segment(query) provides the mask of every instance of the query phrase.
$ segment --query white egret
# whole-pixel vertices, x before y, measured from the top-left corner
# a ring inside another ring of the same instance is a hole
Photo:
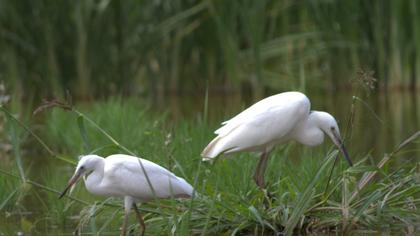
[[[87,189],[91,194],[113,197],[120,197],[124,199],[124,206],[125,212],[121,235],[125,235],[128,221],[129,211],[133,208],[142,227],[139,235],[144,235],[145,229],[145,225],[142,217],[136,205],[139,202],[146,202],[158,198],[190,198],[194,191],[193,187],[182,178],[176,176],[166,169],[150,161],[132,156],[121,154],[115,154],[105,158],[95,155],[87,155],[82,157],[77,166],[74,174],[69,181],[67,186],[60,196],[61,199],[71,187],[82,177],[83,177]]]
[[[222,123],[222,127],[216,130],[217,137],[212,140],[203,151],[201,155],[204,160],[209,160],[221,154],[228,154],[245,151],[261,153],[260,159],[254,175],[254,179],[257,185],[261,188],[265,188],[264,175],[270,153],[276,145],[285,143],[291,140],[294,140],[308,146],[315,146],[324,142],[324,134],[331,138],[332,142],[339,148],[351,167],[352,163],[342,141],[337,123],[334,117],[328,113],[320,111],[310,111],[310,102],[306,95],[299,92],[285,92],[268,97],[256,103],[229,120]]]

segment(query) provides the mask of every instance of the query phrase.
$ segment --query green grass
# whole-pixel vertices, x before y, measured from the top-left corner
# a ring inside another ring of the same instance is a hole
[[[401,1],[385,0],[336,0],[330,1],[252,0],[228,1],[215,0],[129,1],[68,1],[52,2],[10,1],[2,0],[0,11],[0,66],[6,86],[13,90],[13,97],[50,96],[61,96],[69,90],[74,97],[85,99],[121,93],[135,95],[142,93],[162,97],[165,91],[181,92],[187,90],[205,89],[206,85],[216,89],[227,88],[238,90],[240,84],[258,94],[267,89],[282,90],[309,86],[323,89],[341,86],[353,77],[357,69],[366,67],[375,71],[381,87],[418,87],[420,39],[419,20],[420,5],[414,0]]]
[[[397,152],[384,157],[384,166],[378,168],[370,164],[369,155],[353,157],[356,161],[355,167],[349,168],[340,155],[327,190],[327,182],[337,151],[324,148],[311,149],[292,144],[277,148],[270,160],[267,174],[268,188],[275,196],[271,201],[255,185],[251,178],[258,159],[250,154],[239,154],[227,159],[218,159],[213,163],[202,163],[199,154],[213,136],[212,131],[218,124],[206,124],[202,119],[182,120],[175,123],[166,121],[166,115],[153,112],[147,107],[134,100],[111,99],[107,101],[80,106],[75,113],[56,109],[38,114],[44,116],[43,124],[37,126],[36,133],[52,151],[52,153],[39,145],[36,157],[24,151],[26,146],[19,146],[22,150],[21,167],[24,171],[27,183],[21,184],[17,167],[2,168],[0,183],[7,191],[1,191],[1,199],[7,199],[13,190],[26,186],[21,197],[13,196],[6,203],[8,212],[16,212],[7,220],[16,224],[0,225],[1,231],[12,234],[19,230],[35,233],[55,234],[74,231],[77,227],[84,233],[103,233],[116,234],[122,222],[122,203],[116,199],[107,199],[90,195],[81,182],[72,195],[75,199],[58,199],[58,192],[63,189],[74,168],[71,162],[76,162],[78,155],[94,152],[105,156],[112,153],[123,152],[125,148],[172,171],[194,185],[198,195],[192,200],[165,200],[141,205],[141,209],[145,215],[148,235],[274,235],[280,232],[290,235],[295,232],[329,233],[364,232],[396,232],[416,230],[420,225],[418,217],[420,206],[420,175],[418,166],[409,163],[393,166],[392,161],[399,157]],[[25,139],[34,148],[36,142],[31,135]],[[139,229],[132,215],[129,228]],[[364,185],[362,179],[372,180]],[[2,172],[13,172],[13,177]],[[88,119],[100,128],[96,128]]]

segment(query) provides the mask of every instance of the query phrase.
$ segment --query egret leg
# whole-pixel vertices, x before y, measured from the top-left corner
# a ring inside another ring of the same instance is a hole
[[[124,236],[126,235],[126,231],[129,218],[129,214],[131,209],[131,207],[133,204],[133,199],[130,197],[125,197],[124,200],[124,218],[122,227],[121,231],[120,236]]]
[[[269,152],[265,151],[261,154],[259,162],[256,169],[254,176],[254,180],[256,183],[260,188],[261,189],[265,189],[266,185],[265,187],[264,175],[269,157]]]
[[[134,209],[140,224],[142,228],[139,235],[141,236],[145,236],[144,235],[146,227],[142,216],[135,203],[133,203],[133,207]]]
[[[124,218],[121,231],[120,236],[125,236],[126,234],[126,230],[128,222],[129,216],[129,209],[128,212],[125,208],[124,213]]]

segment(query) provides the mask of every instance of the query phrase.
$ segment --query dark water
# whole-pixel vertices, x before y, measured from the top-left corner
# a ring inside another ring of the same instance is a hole
[[[369,153],[374,159],[378,160],[382,158],[384,153],[388,153],[394,150],[396,146],[420,129],[420,95],[414,92],[404,91],[373,94],[361,93],[358,97],[351,91],[341,91],[334,93],[320,93],[314,94],[306,93],[311,101],[312,110],[326,111],[335,116],[339,124],[341,131],[346,138],[346,144],[352,155],[363,156]],[[216,129],[219,123],[233,116],[262,98],[252,98],[236,93],[208,93],[208,124]],[[172,120],[193,119],[203,114],[205,109],[205,93],[195,95],[171,96],[156,102],[156,109],[169,111]],[[402,154],[401,162],[407,161],[403,158],[416,158],[414,150],[420,150],[420,146],[418,142],[409,146]],[[350,118],[353,114],[352,123]]]

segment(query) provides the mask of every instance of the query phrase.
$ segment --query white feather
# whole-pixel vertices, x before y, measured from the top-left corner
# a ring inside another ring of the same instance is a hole
[[[274,95],[266,98],[258,102],[229,120],[222,122],[223,126],[215,131],[218,136],[209,143],[202,153],[202,157],[206,160],[217,156],[223,153],[232,153],[242,151],[253,151],[260,152],[272,148],[275,144],[286,141],[291,138],[289,134],[298,123],[307,117],[310,111],[310,104],[309,100],[304,94],[297,92],[286,92],[280,94]]]
[[[150,161],[132,156],[121,154],[117,154],[106,157],[105,159],[95,155],[90,155],[85,157],[97,158],[94,171],[87,177],[85,182],[87,190],[93,194],[99,195],[121,197],[131,196],[137,202],[143,202],[152,200],[156,198],[187,197],[191,197],[193,193],[193,187],[182,178],[178,177],[166,169]],[[146,173],[151,184],[151,187],[146,178]],[[143,171],[142,164],[145,171]]]

